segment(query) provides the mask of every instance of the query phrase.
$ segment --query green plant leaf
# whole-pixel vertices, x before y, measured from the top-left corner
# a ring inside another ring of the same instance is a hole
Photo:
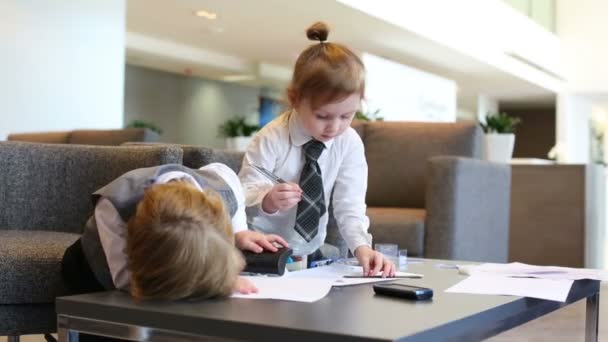
[[[126,126],[126,128],[147,128],[161,135],[163,134],[163,130],[153,123],[144,121],[142,120],[135,120]]]
[[[251,125],[245,122],[245,118],[241,117],[236,118],[227,120],[219,128],[219,132],[221,136],[225,137],[229,137],[250,136],[261,128],[257,125]]]
[[[517,117],[512,117],[505,113],[501,113],[497,114],[486,114],[486,123],[479,123],[485,133],[515,133],[516,127],[518,125],[521,123],[521,119]]]

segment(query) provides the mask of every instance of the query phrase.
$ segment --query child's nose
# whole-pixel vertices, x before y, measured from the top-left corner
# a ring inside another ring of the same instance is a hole
[[[327,129],[327,131],[332,132],[336,132],[338,130],[339,126],[339,121],[337,120],[333,120],[328,124]]]

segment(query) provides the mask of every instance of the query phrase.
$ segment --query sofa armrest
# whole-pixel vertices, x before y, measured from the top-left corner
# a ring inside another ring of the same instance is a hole
[[[492,262],[506,262],[508,258],[509,242],[510,195],[511,173],[510,165],[487,162],[476,159],[457,157],[434,157],[429,160],[426,193],[426,204],[427,214],[425,226],[425,257],[432,258]]]

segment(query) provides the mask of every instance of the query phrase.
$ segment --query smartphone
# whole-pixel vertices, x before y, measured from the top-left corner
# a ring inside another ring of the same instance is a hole
[[[387,283],[383,284],[379,284],[373,285],[374,292],[379,295],[389,296],[402,298],[414,300],[427,300],[433,298],[433,290],[429,288],[419,287],[396,283]]]

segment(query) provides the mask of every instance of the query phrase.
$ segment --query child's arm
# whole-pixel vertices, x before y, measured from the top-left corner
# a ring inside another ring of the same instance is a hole
[[[258,133],[250,145],[243,159],[242,167],[239,176],[244,189],[247,207],[255,207],[262,215],[271,215],[279,211],[286,210],[296,205],[301,199],[301,195],[302,191],[298,185],[294,183],[289,183],[275,184],[250,166],[253,165],[259,166],[271,172],[275,169],[277,159],[281,159],[282,154],[282,139],[279,133],[271,130]]]
[[[124,289],[128,288],[130,274],[127,267],[127,256],[125,252],[126,248],[127,226],[112,203],[106,197],[101,197],[98,201],[95,208],[94,216],[100,240],[110,272],[114,286],[119,289]]]
[[[394,265],[386,260],[381,254],[374,251],[371,247],[371,236],[368,232],[369,224],[369,219],[366,214],[366,208],[365,197],[367,189],[368,170],[364,152],[364,146],[358,134],[350,129],[343,133],[351,135],[347,141],[349,145],[340,166],[334,187],[333,198],[334,215],[340,232],[349,248],[354,253],[363,269],[365,275],[374,275],[382,270],[384,275],[394,275]]]
[[[271,234],[266,235],[255,231],[248,230],[246,213],[245,198],[241,184],[239,179],[232,169],[225,165],[220,163],[213,163],[202,167],[206,170],[214,172],[222,177],[232,190],[237,203],[237,210],[231,221],[237,248],[244,250],[248,250],[259,253],[265,250],[276,252],[278,248],[272,243],[278,243],[286,247],[288,246],[287,242],[279,236]]]

